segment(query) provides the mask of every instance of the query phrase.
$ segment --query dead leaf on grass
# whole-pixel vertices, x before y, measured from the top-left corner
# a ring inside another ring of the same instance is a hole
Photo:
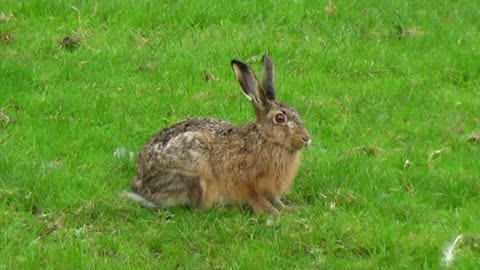
[[[325,12],[328,15],[326,16],[331,16],[335,15],[336,8],[335,4],[334,6],[331,0],[329,0],[327,4],[324,8]]]
[[[415,194],[415,190],[411,182],[409,181],[405,181],[402,185],[402,187],[405,191],[411,195],[414,195]]]
[[[70,51],[72,51],[78,48],[80,44],[80,41],[69,36],[65,36],[60,43],[63,49]]]
[[[4,32],[3,34],[2,32],[0,39],[0,43],[7,44],[7,45],[12,43],[14,40],[13,34],[9,32]]]
[[[206,101],[211,100],[211,94],[210,94],[206,92],[200,92],[192,96],[193,101],[194,100],[201,101]]]
[[[81,206],[73,212],[77,215],[79,215],[86,212],[91,212],[95,207],[95,202],[93,201],[88,201],[83,205]]]
[[[63,166],[63,162],[57,160],[53,160],[55,161],[48,162],[47,166],[50,168],[58,168],[62,166]]]
[[[443,149],[436,150],[429,154],[428,161],[428,163],[430,166],[433,165],[433,161],[439,157],[441,156],[444,151],[448,150],[448,147],[444,147],[446,148],[441,148]]]
[[[0,12],[0,23],[9,23],[10,21],[14,21],[16,20],[15,16],[11,13],[5,14],[4,12]]]
[[[419,28],[415,26],[408,27],[404,27],[400,24],[398,24],[394,27],[396,27],[396,34],[398,39],[411,38],[415,38],[422,37],[424,34],[424,32]]]
[[[0,123],[5,126],[9,124],[10,122],[11,121],[9,116],[4,113],[3,109],[0,109]]]
[[[210,73],[206,72],[205,72],[203,76],[203,79],[208,82],[209,81],[219,81],[219,79],[214,75]]]
[[[44,220],[45,227],[43,229],[40,233],[40,237],[43,238],[58,230],[61,226],[64,220],[65,215],[66,214],[62,213],[60,215],[54,218],[50,217],[52,216],[48,214],[43,214],[39,216],[40,218]]]
[[[297,220],[296,221],[295,223],[299,226],[297,227],[304,230],[302,231],[308,231],[308,232],[312,231],[312,229],[311,225],[309,225],[307,220],[302,218]]]
[[[480,134],[476,132],[473,132],[467,136],[467,141],[471,142],[475,142],[479,143],[480,141]]]
[[[275,221],[273,219],[269,218],[270,219],[267,219],[266,223],[266,227],[271,228],[275,225]]]
[[[150,72],[148,71],[153,71],[157,68],[156,67],[154,64],[150,63],[143,63],[138,66],[137,71],[145,71]]]
[[[0,199],[8,199],[12,198],[14,193],[15,193],[15,191],[9,190],[0,190]]]
[[[255,55],[253,56],[252,56],[245,61],[247,63],[252,63],[261,62],[261,61],[263,57],[262,55]]]
[[[384,153],[385,151],[385,150],[379,147],[372,145],[362,145],[364,146],[360,146],[353,149],[352,150],[353,153],[359,152],[364,153],[370,156],[378,156]]]

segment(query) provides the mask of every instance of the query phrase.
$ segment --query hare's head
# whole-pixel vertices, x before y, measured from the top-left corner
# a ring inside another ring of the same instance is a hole
[[[265,133],[268,139],[277,144],[282,145],[293,152],[309,145],[311,141],[310,135],[302,122],[298,112],[293,108],[275,101],[275,94],[273,78],[274,72],[273,65],[269,57],[265,56],[262,58],[263,66],[263,74],[261,83],[258,82],[254,73],[245,63],[235,60],[231,61],[235,74],[244,94],[252,103],[256,116],[256,123]]]

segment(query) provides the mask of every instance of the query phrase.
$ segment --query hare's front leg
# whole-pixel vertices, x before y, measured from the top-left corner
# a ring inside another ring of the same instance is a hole
[[[282,210],[286,210],[290,208],[282,202],[280,198],[276,197],[274,197],[270,200],[269,200],[275,207]]]
[[[250,205],[256,213],[263,214],[267,214],[276,216],[280,214],[280,213],[269,201],[264,198],[260,197],[257,197],[249,201]]]
[[[264,197],[257,193],[251,186],[247,186],[243,191],[246,199],[248,203],[253,209],[255,213],[264,214],[275,215],[279,215],[279,211]]]

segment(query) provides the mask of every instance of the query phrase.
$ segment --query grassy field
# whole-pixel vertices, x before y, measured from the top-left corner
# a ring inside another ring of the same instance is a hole
[[[302,1],[131,1],[20,1],[0,0],[0,269],[173,269],[438,269],[446,266],[442,261],[443,250],[459,235],[464,236],[455,247],[452,269],[476,269],[480,263],[480,1]],[[148,138],[159,129],[187,117],[202,116],[221,118],[240,124],[254,119],[251,106],[241,93],[230,66],[232,58],[246,61],[259,73],[262,54],[269,54],[275,63],[278,99],[297,108],[312,135],[313,145],[303,151],[303,162],[290,193],[285,198],[294,209],[276,218],[255,215],[247,209],[213,209],[204,213],[181,208],[158,211],[147,210],[118,195],[128,188],[136,163],[127,155],[113,156],[116,149],[136,154]]]

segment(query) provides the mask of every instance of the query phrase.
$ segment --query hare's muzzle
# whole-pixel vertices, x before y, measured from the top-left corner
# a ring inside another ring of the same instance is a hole
[[[304,146],[304,147],[308,147],[311,143],[311,138],[306,136],[302,136],[304,137],[301,137],[302,142],[303,140]]]
[[[301,136],[301,140],[303,143],[303,147],[308,147],[311,143],[311,137],[309,133],[305,128],[302,132],[303,134]]]

